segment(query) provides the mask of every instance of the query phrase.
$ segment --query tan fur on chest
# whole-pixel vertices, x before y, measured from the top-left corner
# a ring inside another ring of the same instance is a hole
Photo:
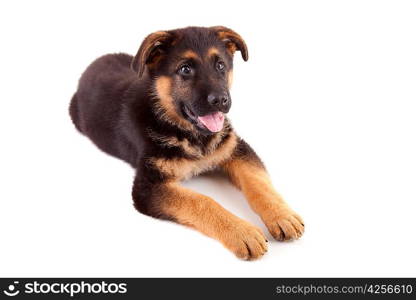
[[[237,144],[237,138],[235,134],[231,133],[230,137],[214,151],[195,160],[193,160],[182,158],[169,159],[161,158],[152,158],[151,161],[161,172],[177,180],[183,180],[215,168],[230,158]]]

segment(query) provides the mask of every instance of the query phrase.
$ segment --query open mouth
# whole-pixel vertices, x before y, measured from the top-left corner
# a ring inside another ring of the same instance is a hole
[[[225,118],[223,113],[219,111],[215,112],[202,116],[198,116],[191,111],[186,105],[183,105],[183,111],[185,116],[194,124],[200,128],[203,129],[207,130],[213,133],[221,131],[223,129],[224,121]]]

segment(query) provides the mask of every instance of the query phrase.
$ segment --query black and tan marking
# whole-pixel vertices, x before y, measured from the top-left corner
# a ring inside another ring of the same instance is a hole
[[[252,209],[260,216],[274,238],[283,241],[287,241],[299,238],[304,233],[304,224],[302,218],[292,210],[290,208],[276,191],[273,186],[269,177],[262,163],[250,146],[241,140],[240,143],[231,159],[222,164],[222,168],[229,176],[232,183],[241,190],[246,197]]]
[[[236,51],[240,51],[244,60],[248,59],[248,48],[239,34],[225,27],[217,26],[208,28],[194,27],[153,33],[145,38],[135,57],[125,54],[114,54],[103,56],[90,65],[81,77],[78,88],[71,102],[70,111],[72,119],[78,130],[87,136],[102,150],[131,164],[137,170],[132,192],[135,207],[142,213],[155,217],[174,221],[191,227],[216,239],[242,259],[255,259],[261,257],[267,250],[266,238],[260,229],[233,215],[211,199],[181,186],[180,181],[213,169],[224,170],[231,180],[246,196],[251,206],[261,217],[274,237],[279,240],[291,240],[301,236],[304,228],[302,219],[291,210],[274,189],[262,163],[255,153],[234,131],[226,115],[231,106],[230,88],[232,83],[233,57]]]

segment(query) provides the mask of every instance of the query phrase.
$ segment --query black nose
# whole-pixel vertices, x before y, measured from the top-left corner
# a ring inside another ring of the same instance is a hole
[[[229,101],[230,103],[228,96],[225,94],[220,94],[212,93],[208,95],[207,99],[209,104],[222,111],[223,110],[228,108],[229,106]]]

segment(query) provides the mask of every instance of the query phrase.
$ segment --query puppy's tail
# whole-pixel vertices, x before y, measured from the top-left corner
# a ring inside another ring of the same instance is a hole
[[[79,132],[83,133],[82,132],[80,124],[79,112],[78,105],[78,98],[76,92],[72,97],[69,108],[69,113],[73,123]]]

